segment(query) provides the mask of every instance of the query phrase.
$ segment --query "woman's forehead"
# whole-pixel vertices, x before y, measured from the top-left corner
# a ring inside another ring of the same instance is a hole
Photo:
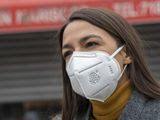
[[[73,37],[81,34],[83,35],[88,33],[85,32],[90,31],[90,33],[93,28],[93,25],[88,22],[87,22],[83,20],[76,20],[68,24],[64,30],[63,36],[63,40],[67,38]]]
[[[100,28],[86,21],[82,20],[76,20],[67,25],[64,31],[63,36],[63,45],[71,42],[76,42],[76,40],[80,40],[82,38],[90,35],[94,35],[99,36],[103,38],[104,37],[110,37],[110,36],[107,32]]]

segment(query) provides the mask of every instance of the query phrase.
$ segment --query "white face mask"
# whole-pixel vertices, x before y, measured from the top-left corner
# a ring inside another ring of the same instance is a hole
[[[114,57],[115,55],[121,51],[124,46],[123,46],[119,48],[111,55],[110,55],[105,52],[100,51],[86,52],[74,52],[69,61],[67,64],[67,65],[66,69],[71,82],[72,88],[76,93],[91,100],[95,100],[103,102],[109,97],[110,97],[116,88],[119,80],[121,77],[126,67],[126,64],[122,72],[118,62]]]

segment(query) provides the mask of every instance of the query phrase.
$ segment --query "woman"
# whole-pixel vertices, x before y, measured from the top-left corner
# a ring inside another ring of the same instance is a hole
[[[141,41],[139,37],[135,31],[122,17],[111,11],[105,9],[95,8],[84,8],[74,12],[66,22],[64,26],[60,29],[59,34],[59,40],[62,53],[63,86],[64,90],[63,91],[64,95],[63,97],[62,120],[160,120],[160,87],[158,83],[154,80],[145,62]]]

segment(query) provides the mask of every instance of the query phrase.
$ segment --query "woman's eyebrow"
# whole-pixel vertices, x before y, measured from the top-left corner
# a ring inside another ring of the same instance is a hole
[[[88,35],[82,38],[81,38],[79,42],[82,43],[86,42],[87,40],[91,38],[95,38],[102,39],[101,37],[97,35],[91,34],[92,35]]]
[[[62,49],[67,48],[71,48],[73,47],[69,44],[64,44],[62,48]]]
[[[97,35],[91,34],[92,35],[88,35],[80,39],[79,42],[81,44],[85,42],[89,39],[91,38],[95,38],[102,39],[101,37]],[[72,48],[72,46],[71,45],[66,43],[66,44],[63,45],[62,49],[67,48]]]

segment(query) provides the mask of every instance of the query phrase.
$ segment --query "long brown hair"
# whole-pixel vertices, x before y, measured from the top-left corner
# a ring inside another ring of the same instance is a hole
[[[117,14],[109,10],[100,8],[84,8],[79,10],[72,13],[72,14],[61,29],[60,30],[58,34],[58,38],[60,43],[61,50],[62,49],[63,35],[64,30],[69,23],[76,20],[83,20],[88,22],[106,31],[112,36],[116,39],[119,44],[125,44],[127,53],[132,59],[132,63],[128,65],[127,69],[127,73],[128,77],[134,85],[135,89],[147,97],[155,99],[160,98],[160,87],[156,80],[153,79],[152,75],[147,66],[146,61],[145,63],[144,53],[142,53],[143,48],[139,37],[136,32],[130,24],[123,18]],[[65,69],[65,62],[62,56],[63,83],[63,91],[64,95],[63,98],[63,120],[72,120],[78,116],[83,116],[84,113],[85,115],[86,110],[89,105],[90,104],[88,100],[76,94],[72,89],[70,81]]]

